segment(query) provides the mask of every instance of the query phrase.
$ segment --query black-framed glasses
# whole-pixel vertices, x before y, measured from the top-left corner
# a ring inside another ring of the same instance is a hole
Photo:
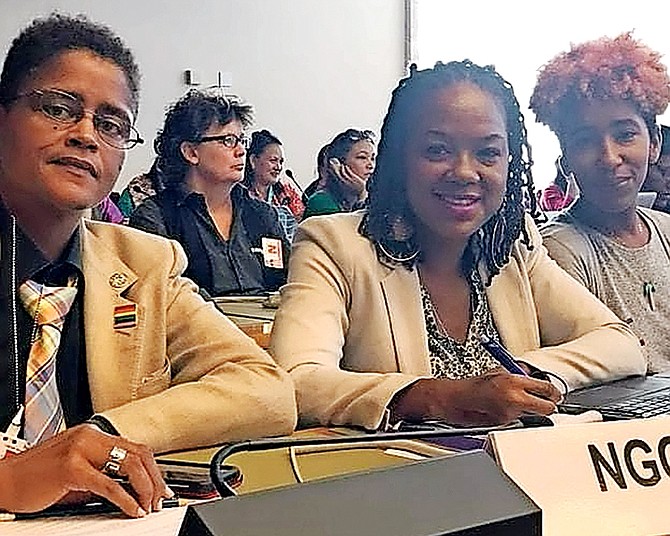
[[[211,142],[217,142],[230,149],[233,149],[238,146],[238,144],[248,150],[250,143],[250,138],[245,135],[238,136],[235,134],[231,133],[229,134],[219,135],[205,136],[200,139],[198,143]]]
[[[145,142],[133,126],[128,118],[121,113],[117,114],[110,111],[105,113],[96,111],[86,110],[82,101],[79,97],[57,89],[36,89],[26,94],[16,96],[16,99],[25,98],[29,99],[31,107],[34,111],[39,112],[47,118],[58,123],[72,125],[80,122],[87,113],[92,115],[94,128],[102,141],[117,149],[127,150]]]

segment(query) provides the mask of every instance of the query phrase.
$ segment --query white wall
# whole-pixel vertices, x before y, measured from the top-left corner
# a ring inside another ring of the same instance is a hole
[[[153,158],[152,141],[163,120],[165,106],[179,97],[187,89],[181,75],[185,69],[194,69],[205,85],[216,84],[218,71],[232,74],[232,92],[238,94],[256,107],[256,128],[268,128],[283,140],[288,165],[304,186],[313,178],[315,154],[335,133],[349,127],[379,129],[393,88],[403,73],[403,37],[404,13],[402,0],[200,0],[195,2],[167,0],[0,0],[0,50],[3,57],[12,39],[31,19],[55,10],[68,13],[86,13],[91,19],[110,25],[134,51],[143,75],[140,113],[137,126],[148,143],[131,151],[116,189],[120,189],[134,175],[148,168]]]
[[[598,38],[604,35],[612,37],[634,29],[634,36],[663,54],[667,66],[670,56],[669,19],[666,15],[668,0],[566,0],[549,4],[536,0],[479,0],[475,2],[449,2],[442,0],[414,0],[416,19],[415,61],[422,67],[430,66],[437,60],[447,61],[468,58],[480,64],[494,64],[500,73],[513,84],[524,114],[533,151],[535,183],[542,188],[555,177],[554,161],[560,153],[560,147],[555,137],[547,127],[537,124],[533,113],[527,108],[539,68],[561,51],[568,50],[571,42],[577,43]],[[659,121],[667,125],[670,117],[667,112]]]

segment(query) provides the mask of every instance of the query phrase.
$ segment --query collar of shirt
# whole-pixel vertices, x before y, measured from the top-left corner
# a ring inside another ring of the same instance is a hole
[[[199,193],[188,189],[185,184],[180,184],[172,189],[172,196],[178,206],[187,203],[188,199],[195,198],[202,200],[204,205],[204,196]],[[242,183],[238,183],[233,186],[230,193],[234,208],[242,198],[250,198],[250,194],[247,188]]]
[[[16,233],[16,276],[19,283],[32,278],[44,283],[56,285],[63,285],[74,269],[80,276],[82,272],[81,237],[79,225],[75,230],[59,258],[51,263],[46,259],[41,251],[27,235],[22,230],[19,222],[17,220]],[[4,205],[0,200],[0,234],[7,240],[11,240],[11,216]],[[11,250],[11,245],[7,250]]]

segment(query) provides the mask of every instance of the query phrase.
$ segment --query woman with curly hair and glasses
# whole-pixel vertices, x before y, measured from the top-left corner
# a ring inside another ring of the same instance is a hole
[[[304,217],[342,212],[349,212],[361,206],[367,193],[365,186],[374,169],[376,153],[373,133],[368,130],[347,129],[336,136],[328,145],[323,156],[326,166],[326,174],[323,186],[314,193],[308,200],[305,211]]]
[[[487,339],[501,343],[527,364],[528,371],[543,369],[561,377],[570,388],[644,372],[644,360],[636,337],[627,326],[549,258],[532,221],[525,213],[524,200],[529,200],[531,213],[537,213],[524,120],[511,86],[494,69],[463,61],[436,65],[433,69],[415,70],[395,89],[382,129],[377,166],[368,184],[369,204],[365,211],[311,219],[300,225],[294,243],[287,284],[282,290],[282,302],[275,320],[271,346],[275,358],[293,376],[302,424],[351,425],[374,429],[389,421],[440,419],[457,425],[509,423],[523,414],[550,414],[561,394],[551,382],[506,372],[484,348]]]
[[[670,370],[670,216],[637,206],[637,196],[650,165],[659,158],[661,139],[656,119],[666,108],[670,99],[670,79],[659,54],[627,33],[614,38],[604,38],[572,46],[571,51],[557,55],[541,69],[531,100],[531,106],[539,122],[544,123],[557,135],[562,149],[562,167],[575,178],[581,192],[578,200],[543,230],[544,241],[552,257],[631,326],[643,340],[650,373]]]
[[[191,90],[168,110],[163,128],[154,144],[157,155],[157,168],[164,190],[142,203],[131,215],[130,225],[154,233],[176,239],[185,249],[189,262],[185,274],[213,296],[236,294],[256,294],[276,290],[286,281],[285,267],[290,246],[274,208],[264,202],[251,197],[246,188],[240,185],[243,175],[248,140],[243,130],[251,124],[252,107],[231,96],[227,97]]]

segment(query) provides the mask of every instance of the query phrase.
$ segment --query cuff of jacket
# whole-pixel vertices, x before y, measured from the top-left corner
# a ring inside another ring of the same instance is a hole
[[[103,432],[112,435],[117,436],[121,435],[119,433],[112,423],[105,417],[99,414],[95,414],[90,418],[86,422],[86,423],[95,425],[97,427]]]

